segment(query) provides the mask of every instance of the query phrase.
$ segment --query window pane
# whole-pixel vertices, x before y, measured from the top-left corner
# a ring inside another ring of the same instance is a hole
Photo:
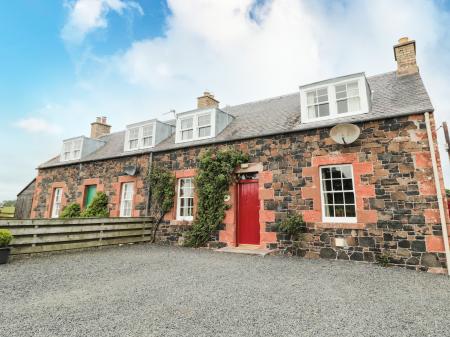
[[[344,204],[344,194],[342,193],[335,193],[334,196],[334,203],[337,204]]]
[[[151,146],[152,144],[152,137],[147,137],[143,139],[143,146],[146,147]]]
[[[343,92],[336,92],[336,99],[345,99],[347,97],[347,93],[345,91]]]
[[[340,84],[342,85],[336,85],[335,88],[336,92],[344,92],[345,94],[346,90],[346,85],[344,84]]]
[[[333,197],[333,193],[326,193],[325,198],[325,203],[328,204],[334,204]]]
[[[328,94],[327,88],[321,88],[323,89],[318,89],[317,92],[318,95],[321,96],[327,96]]]
[[[203,127],[199,128],[198,133],[199,131],[199,137],[206,137],[211,135],[211,127],[209,126],[207,127]]]
[[[352,82],[347,85],[348,97],[357,96],[359,95],[358,83],[356,82]]]
[[[316,118],[317,116],[318,107],[316,106],[311,106],[309,107],[308,108],[308,118]]]
[[[133,128],[129,130],[129,138],[130,140],[134,139],[138,139],[139,133],[139,128]]]
[[[349,112],[355,112],[360,110],[360,101],[359,97],[348,98],[348,108]]]
[[[211,115],[209,114],[205,115],[202,115],[198,117],[198,126],[206,126],[210,125]]]
[[[348,192],[344,194],[345,196],[345,203],[348,204],[353,204],[354,202],[354,193],[352,192]]]
[[[143,137],[145,137],[152,136],[153,134],[153,125],[147,125],[143,127]]]
[[[333,191],[342,191],[342,181],[340,179],[336,179],[332,181],[332,183]]]
[[[181,129],[188,129],[193,127],[193,118],[185,118],[187,119],[182,119],[181,122]]]
[[[344,206],[346,207],[346,216],[349,217],[355,217],[356,215],[355,209],[355,205],[348,205]]]
[[[137,148],[138,144],[138,140],[137,139],[135,140],[130,140],[129,145],[130,149],[134,149]]]
[[[332,173],[332,178],[340,178],[341,176],[341,172],[339,168],[337,167],[332,167],[331,171]]]
[[[329,114],[329,104],[327,103],[328,104],[323,104],[319,105],[319,115],[320,117],[329,116],[330,112]]]
[[[343,186],[344,190],[353,190],[353,186],[352,179],[343,179]]]
[[[345,217],[345,209],[344,205],[335,205],[335,216],[338,217]]]
[[[186,140],[194,138],[193,137],[193,130],[191,129],[192,130],[182,131],[182,140]]]
[[[343,178],[351,178],[351,167],[349,166],[342,166],[341,165],[340,170],[342,174]]]
[[[323,180],[323,187],[325,191],[332,191],[331,182],[331,180]]]
[[[331,178],[331,172],[330,168],[322,168],[322,172],[323,178],[327,179]]]
[[[332,205],[325,205],[325,216],[330,217],[334,217],[334,206]]]
[[[315,104],[316,100],[315,102],[316,95],[315,92],[308,92],[307,95],[307,105],[311,105]]]
[[[345,100],[341,100],[337,102],[338,113],[347,113],[348,111],[348,104],[346,98]]]

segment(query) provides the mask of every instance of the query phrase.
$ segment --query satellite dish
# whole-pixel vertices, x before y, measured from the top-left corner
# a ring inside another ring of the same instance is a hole
[[[124,173],[129,176],[134,176],[136,175],[138,170],[136,165],[131,165],[129,166],[124,167]]]
[[[360,135],[360,131],[359,127],[353,124],[339,124],[335,126],[330,130],[330,136],[336,143],[345,145],[346,144],[350,144],[357,140],[358,139]]]

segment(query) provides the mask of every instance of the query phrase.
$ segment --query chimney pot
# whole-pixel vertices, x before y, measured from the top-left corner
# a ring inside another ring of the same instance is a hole
[[[101,117],[97,117],[95,122],[91,123],[91,134],[90,138],[97,139],[105,135],[110,134],[111,126],[107,124],[107,117],[103,116]]]
[[[213,94],[207,91],[206,90],[203,94],[203,96],[198,97],[197,100],[197,108],[201,109],[205,108],[209,108],[213,107],[218,108],[219,104],[219,101],[215,99]]]
[[[408,37],[403,37],[398,40],[398,44],[394,46],[394,55],[397,62],[397,75],[401,76],[414,74],[420,72],[416,62],[416,48],[414,40],[409,40]]]

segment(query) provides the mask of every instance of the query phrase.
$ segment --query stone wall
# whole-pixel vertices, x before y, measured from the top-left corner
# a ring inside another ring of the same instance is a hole
[[[386,256],[390,263],[408,268],[441,272],[445,266],[438,207],[425,125],[423,114],[407,117],[360,123],[361,137],[354,143],[347,146],[338,145],[329,138],[329,128],[318,129],[210,146],[193,147],[154,154],[154,162],[175,172],[177,177],[194,176],[198,158],[205,148],[218,149],[228,145],[249,154],[250,162],[258,168],[260,183],[259,195],[260,201],[261,245],[273,249],[278,249],[282,253],[305,256],[373,262],[381,255]],[[111,196],[111,210],[117,210],[118,204],[117,184],[124,165],[137,163],[142,168],[138,180],[138,201],[135,206],[135,213],[142,216],[145,208],[145,190],[142,178],[148,167],[148,154],[137,158],[117,159],[88,164],[75,165],[57,169],[41,170],[37,185],[36,204],[33,208],[36,216],[45,216],[48,212],[48,203],[52,182],[63,181],[67,186],[66,201],[79,199],[79,187],[83,179],[99,177],[107,194]],[[356,194],[357,222],[351,224],[322,222],[319,177],[319,166],[330,164],[352,164]],[[302,213],[307,226],[304,242],[295,246],[282,234],[277,232],[277,225],[290,212]],[[231,197],[230,208],[218,236],[223,243],[235,246],[235,204]],[[176,225],[175,209],[164,219]],[[232,196],[234,187],[229,189]]]
[[[119,216],[119,205],[122,182],[131,181],[135,182],[135,191],[133,216],[144,216],[146,196],[146,188],[144,178],[148,171],[149,155],[141,155],[134,157],[130,157],[78,164],[64,166],[39,170],[33,199],[32,218],[49,218],[51,213],[51,204],[53,189],[56,187],[63,187],[63,196],[62,205],[65,206],[72,202],[76,202],[83,206],[85,186],[92,184],[97,184],[97,191],[103,191],[109,196],[109,207],[111,216]],[[125,166],[136,165],[140,168],[136,177],[130,177],[124,174]]]

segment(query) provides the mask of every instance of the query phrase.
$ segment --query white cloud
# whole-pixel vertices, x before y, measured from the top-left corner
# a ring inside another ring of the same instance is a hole
[[[55,134],[59,134],[62,132],[62,128],[59,125],[51,123],[41,118],[30,117],[28,118],[24,118],[17,121],[14,126],[24,130],[31,133],[40,133]]]
[[[125,10],[133,10],[142,15],[144,14],[142,8],[136,1],[118,0],[78,0],[71,2],[66,2],[66,5],[69,9],[69,18],[62,31],[62,38],[67,42],[78,44],[83,41],[86,35],[97,29],[106,28],[108,25],[106,17],[109,12],[113,11],[121,15],[123,14]]]
[[[126,50],[107,56],[92,55],[76,62],[81,64],[76,85],[68,86],[72,90],[67,101],[50,100],[57,108],[51,109],[45,114],[38,112],[33,114],[65,126],[64,133],[48,140],[43,148],[42,142],[24,142],[27,150],[33,152],[34,160],[29,169],[55,155],[60,147],[60,139],[89,133],[89,123],[98,115],[106,115],[116,132],[130,123],[155,117],[166,119],[172,116],[163,114],[173,108],[180,112],[195,107],[195,98],[206,89],[211,90],[223,104],[235,104],[297,91],[299,85],[327,78],[365,70],[369,76],[393,70],[396,66],[392,47],[401,36],[409,36],[417,41],[417,55],[420,71],[435,107],[438,124],[446,119],[450,122],[450,38],[450,21],[448,9],[442,8],[442,1],[391,0],[363,1],[342,1],[274,0],[270,1],[236,0],[168,0],[170,14],[165,24],[165,31],[161,37],[136,41]],[[75,29],[75,40],[81,41],[91,30],[108,27],[107,12],[124,13],[134,2],[122,0],[111,2],[95,0],[71,2],[69,21],[64,29]],[[447,185],[450,186],[450,168],[446,153],[441,151]],[[22,176],[20,181],[26,181],[29,177]]]

